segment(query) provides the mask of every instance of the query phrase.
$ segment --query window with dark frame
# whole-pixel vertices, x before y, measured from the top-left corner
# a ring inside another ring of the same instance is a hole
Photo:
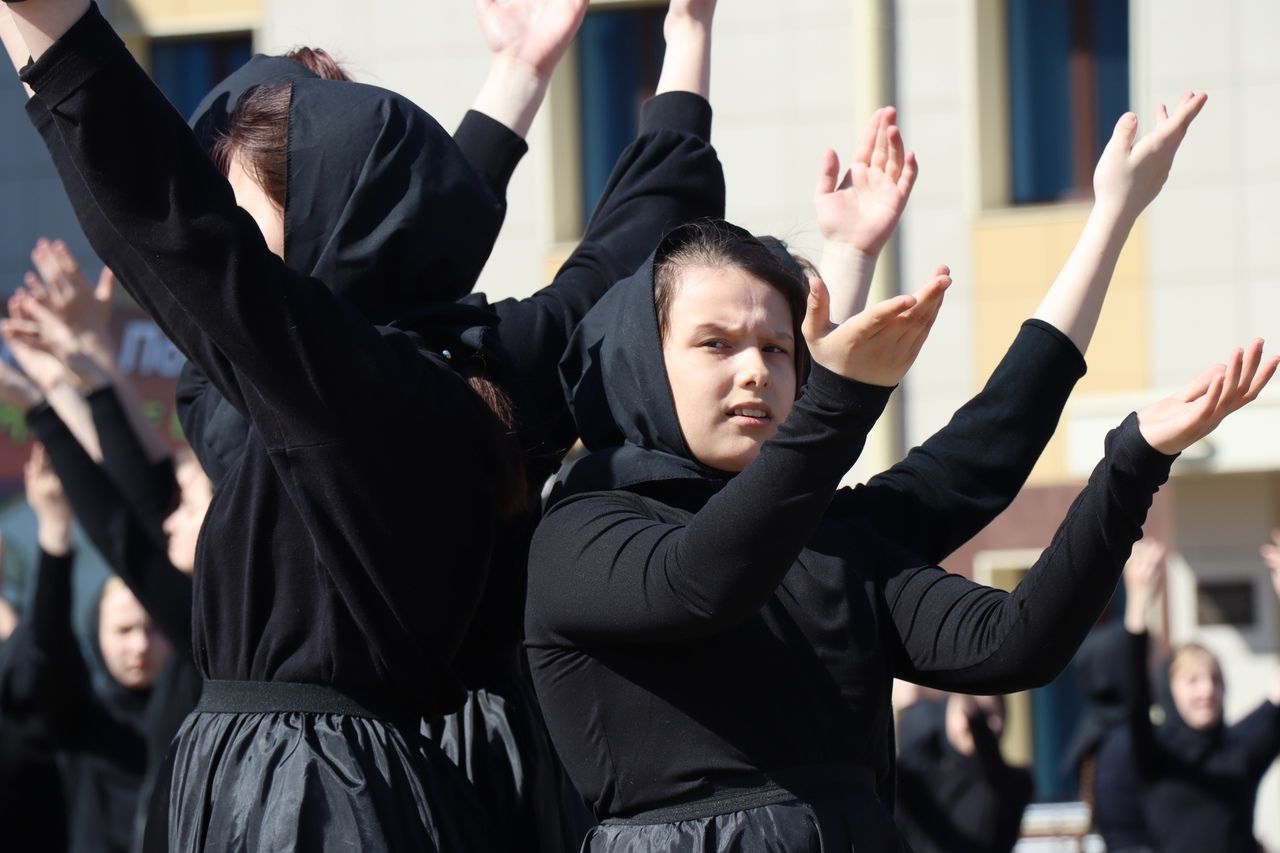
[[[252,55],[252,38],[247,32],[194,38],[159,39],[152,42],[150,50],[151,77],[182,116],[189,117],[206,94],[218,83],[250,59]]]
[[[1091,197],[1093,169],[1118,117],[1129,109],[1129,0],[1007,0],[1011,174],[1011,201],[1015,204],[1040,203]]]
[[[665,45],[662,33],[666,7],[660,6],[589,11],[578,35],[578,51],[582,177],[581,186],[584,224],[603,192],[618,156],[636,136],[641,105],[654,94],[660,74]]]

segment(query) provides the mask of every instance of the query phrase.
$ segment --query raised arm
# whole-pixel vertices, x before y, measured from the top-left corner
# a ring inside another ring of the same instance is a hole
[[[106,472],[89,457],[50,408],[39,406],[29,411],[27,421],[34,435],[41,441],[85,532],[112,569],[128,586],[174,647],[182,653],[190,654],[193,585],[190,577],[176,569],[168,560],[165,539],[157,521],[154,530],[144,526]]]
[[[322,287],[289,271],[268,249],[253,220],[236,206],[228,185],[202,151],[184,123],[135,62],[93,6],[47,51],[32,49],[41,59],[24,73],[50,116],[96,207],[107,213],[112,233],[89,233],[96,249],[171,338],[199,362],[225,395],[259,411],[258,423],[269,444],[323,441],[344,430],[368,428],[416,383],[403,378],[405,357],[355,312],[344,307]],[[51,7],[65,10],[68,4],[51,0],[27,0],[14,14],[30,28]],[[117,132],[122,123],[138,129],[126,140]],[[189,334],[193,324],[202,334]]]
[[[31,610],[32,670],[35,706],[52,730],[61,738],[71,737],[81,707],[91,689],[90,672],[81,654],[72,626],[72,589],[71,512],[43,449],[37,444],[24,470],[27,499],[37,517],[37,536],[40,552],[39,572]]]
[[[529,613],[551,631],[574,642],[659,642],[714,633],[737,624],[759,610],[791,567],[819,523],[841,474],[855,459],[892,389],[913,359],[940,304],[945,286],[936,285],[915,297],[901,296],[875,307],[835,328],[829,324],[823,287],[814,282],[804,331],[816,363],[807,386],[777,434],[763,444],[758,456],[711,498],[684,526],[655,520],[638,497],[624,492],[588,493],[552,507],[535,534],[530,557]]]
[[[902,648],[895,676],[930,686],[979,693],[1011,692],[1049,683],[1065,667],[1110,598],[1132,544],[1137,540],[1155,492],[1167,477],[1175,454],[1210,432],[1229,413],[1253,400],[1274,374],[1279,360],[1274,357],[1262,360],[1260,340],[1198,378],[1180,392],[1141,410],[1108,436],[1106,454],[1067,514],[1047,549],[1012,594],[992,589],[934,567],[921,567],[911,555],[886,547],[882,562],[891,568],[883,575],[885,601]]]
[[[712,0],[678,0],[670,5],[665,30],[668,39],[659,94],[642,107],[638,137],[620,156],[578,247],[557,273],[552,283],[525,300],[503,300],[492,305],[502,319],[500,333],[541,422],[550,426],[550,437],[561,452],[577,438],[558,375],[558,362],[575,327],[611,285],[635,271],[669,229],[696,219],[723,216],[725,195],[723,171],[710,141],[711,109],[707,100],[705,64],[709,61],[710,27],[715,4]]]
[[[1124,571],[1126,601],[1123,621],[1126,641],[1125,647],[1127,682],[1124,694],[1127,726],[1132,745],[1135,768],[1143,779],[1149,779],[1159,773],[1161,765],[1161,753],[1157,746],[1154,729],[1150,716],[1152,701],[1148,664],[1150,619],[1153,607],[1159,599],[1165,584],[1164,546],[1157,543],[1138,542]]]
[[[936,563],[975,535],[1013,501],[1049,441],[1074,384],[1084,373],[1083,355],[1092,336],[1119,252],[1136,217],[1155,197],[1168,174],[1180,141],[1206,99],[1202,95],[1185,97],[1173,116],[1164,119],[1135,146],[1136,118],[1123,117],[1099,163],[1095,177],[1096,199],[1090,218],[1070,258],[1050,288],[1034,319],[1026,323],[980,393],[961,408],[944,428],[908,454],[902,462],[839,498],[852,514],[871,517],[882,534],[928,560]]]

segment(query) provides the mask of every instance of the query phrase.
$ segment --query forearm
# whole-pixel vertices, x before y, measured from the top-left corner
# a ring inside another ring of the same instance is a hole
[[[526,139],[533,121],[545,98],[550,78],[517,58],[497,54],[493,59],[487,76],[472,105],[473,110],[488,116],[502,124],[522,139]]]
[[[20,36],[32,59],[37,60],[83,16],[90,6],[89,0],[24,0],[24,2],[9,5]]]
[[[1053,434],[1066,401],[1086,367],[1078,349],[1058,331],[1031,320],[1021,330],[981,391],[956,412],[948,424],[890,469],[840,497],[852,514],[869,520],[881,535],[931,562],[938,562],[970,539],[1006,508],[1018,493]]]
[[[1150,717],[1151,697],[1149,676],[1147,668],[1148,648],[1148,636],[1145,630],[1134,632],[1126,627],[1125,662],[1127,676],[1124,694],[1126,716],[1132,747],[1135,767],[1141,776],[1148,777],[1155,771],[1157,751],[1153,726]]]
[[[78,388],[73,386],[70,382],[61,382],[46,391],[46,402],[95,463],[100,463],[103,457],[101,445],[88,403]]]
[[[1044,685],[1061,673],[1110,599],[1133,544],[1138,540],[1155,492],[1166,479],[1173,459],[1152,449],[1142,437],[1133,415],[1107,437],[1107,452],[1068,511],[1049,546],[1014,591],[1007,594],[937,570],[889,573],[886,581],[892,616],[915,670],[898,676],[945,689],[987,693],[1006,693]]]
[[[1034,315],[1065,333],[1082,353],[1086,352],[1096,327],[1109,285],[1122,249],[1134,223],[1134,215],[1111,205],[1094,204],[1081,235],[1065,264]]]
[[[830,309],[831,321],[838,324],[861,312],[866,305],[878,258],[849,244],[831,240],[824,241],[819,273],[830,294]]]
[[[710,72],[713,7],[711,11],[700,15],[678,15],[669,13],[664,24],[664,33],[666,48],[656,94],[679,91],[690,92],[709,100],[710,92]]]
[[[172,506],[178,489],[169,453],[154,458],[134,426],[135,419],[146,421],[145,414],[139,411],[132,418],[120,396],[120,386],[102,388],[87,398],[103,450],[103,469],[126,503],[143,527],[157,536],[157,542],[162,548],[167,541],[160,529]],[[148,431],[156,433],[156,429],[147,422]]]
[[[20,70],[27,62],[29,58],[29,53],[13,18],[6,5],[0,8],[0,38],[15,70]],[[28,97],[32,97],[33,91],[24,84],[24,89]]]

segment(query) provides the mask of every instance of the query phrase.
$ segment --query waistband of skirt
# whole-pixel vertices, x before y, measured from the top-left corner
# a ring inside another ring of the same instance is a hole
[[[402,705],[387,700],[354,695],[326,685],[298,683],[257,681],[207,680],[204,685],[201,697],[195,709],[195,713],[286,713],[331,714],[372,719],[414,729],[420,725],[420,714]]]
[[[669,823],[694,819],[714,817],[744,810],[796,800],[803,797],[803,792],[796,790],[811,787],[842,786],[854,786],[874,795],[876,788],[876,774],[870,767],[854,765],[840,765],[799,768],[773,772],[755,778],[761,779],[760,784],[724,787],[709,796],[633,814],[627,817],[606,818],[602,823],[612,825],[637,825]]]

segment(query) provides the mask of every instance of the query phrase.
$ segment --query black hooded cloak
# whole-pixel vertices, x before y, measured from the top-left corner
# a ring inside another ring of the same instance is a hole
[[[1225,853],[1253,853],[1259,848],[1253,834],[1254,810],[1260,780],[1280,753],[1280,709],[1267,701],[1231,727],[1220,722],[1208,730],[1194,730],[1181,719],[1171,701],[1167,702],[1165,722],[1157,728],[1150,722],[1151,691],[1147,668],[1148,634],[1127,635],[1128,686],[1126,704],[1134,761],[1142,786],[1143,812],[1156,848],[1164,853],[1213,850]]]
[[[53,122],[45,138],[91,245],[156,321],[251,425],[242,457],[215,493],[197,551],[192,652],[207,681],[201,705],[182,728],[174,745],[169,844],[172,849],[278,848],[489,849],[486,831],[455,768],[418,734],[412,720],[455,708],[464,689],[451,663],[482,588],[491,548],[497,501],[490,487],[497,421],[445,358],[410,331],[376,326],[318,282],[295,273],[273,255],[189,130],[137,65],[93,6],[24,76]],[[300,79],[293,83],[292,110],[341,119],[362,104],[383,122],[377,148],[423,159],[451,158],[449,138],[428,116],[390,93],[356,84]],[[455,180],[426,183],[418,205],[463,211],[488,189],[459,170]],[[396,192],[359,195],[366,202],[397,208],[417,169],[413,158],[396,170],[370,169]],[[415,266],[380,284],[402,294],[435,286]],[[356,221],[383,223],[373,212],[345,210],[334,230]],[[347,148],[355,172],[368,165],[368,151]],[[351,259],[339,245],[321,256]],[[360,270],[344,270],[348,284],[359,281]],[[418,141],[415,147],[395,145],[396,136]],[[292,124],[295,139],[307,119]]]
[[[930,564],[971,537],[1012,499],[1043,447],[1083,363],[1062,334],[1034,320],[1026,324],[988,385],[941,431],[891,470],[854,489],[836,489],[889,392],[843,379],[815,366],[791,414],[751,464],[735,477],[705,470],[689,455],[671,402],[653,302],[652,257],[636,275],[616,286],[580,325],[566,360],[566,377],[583,437],[621,436],[620,443],[593,450],[564,474],[531,547],[526,634],[534,680],[550,732],[572,778],[604,823],[588,838],[592,850],[893,850],[901,847],[888,807],[893,759],[889,695],[892,676],[943,689],[996,693],[1045,683],[1064,667],[1108,598],[1170,459],[1146,446],[1131,417],[1108,438],[1106,455],[1049,548],[1014,594],[986,588]],[[657,252],[684,238],[678,229]]]

